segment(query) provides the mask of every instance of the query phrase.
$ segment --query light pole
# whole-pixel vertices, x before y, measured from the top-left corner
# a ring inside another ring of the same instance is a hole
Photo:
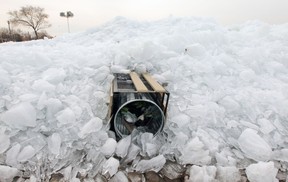
[[[69,18],[74,16],[74,14],[70,11],[65,12],[67,13],[63,12],[60,12],[60,16],[62,17],[66,17],[67,18],[68,32],[69,34],[70,32],[69,19]]]
[[[10,40],[9,40],[10,42],[12,38],[11,33],[10,21],[7,21],[8,25],[9,34]]]

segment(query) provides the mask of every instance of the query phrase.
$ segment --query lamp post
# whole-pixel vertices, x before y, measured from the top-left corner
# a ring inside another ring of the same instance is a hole
[[[10,42],[12,38],[11,33],[10,21],[7,21],[8,25],[9,34],[10,40],[9,40]]]
[[[67,18],[68,32],[69,34],[70,32],[69,19],[69,18],[74,16],[74,14],[70,11],[65,12],[67,13],[63,12],[60,12],[60,16],[62,17],[66,17]]]

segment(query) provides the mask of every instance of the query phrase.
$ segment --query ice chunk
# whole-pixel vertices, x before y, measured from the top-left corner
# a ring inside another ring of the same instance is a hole
[[[24,95],[20,95],[19,98],[22,102],[32,102],[36,100],[37,100],[38,96],[35,94],[22,94]]]
[[[270,146],[263,138],[259,136],[255,130],[248,128],[244,130],[238,139],[238,143],[241,149],[247,157],[257,161],[266,161],[270,159],[272,152],[272,150]]]
[[[33,89],[40,92],[40,93],[45,91],[47,92],[51,92],[55,90],[55,86],[51,84],[47,81],[45,80],[40,80],[42,79],[34,81],[33,85],[32,86]]]
[[[185,145],[189,138],[185,133],[180,131],[181,132],[176,132],[172,139],[171,146],[177,148]]]
[[[107,157],[110,157],[115,151],[117,144],[116,140],[112,138],[108,138],[104,144],[101,148],[102,149],[100,149],[103,154]]]
[[[67,108],[61,111],[56,114],[56,117],[59,122],[60,127],[61,126],[66,124],[73,123],[77,120],[76,119],[74,112],[69,108]]]
[[[116,155],[122,158],[126,156],[130,145],[131,143],[131,135],[130,135],[126,136],[127,137],[121,139],[118,143],[116,149]]]
[[[211,158],[209,154],[209,151],[203,149],[204,145],[199,139],[200,138],[196,137],[195,138],[189,141],[188,142],[184,147],[184,148],[179,151],[181,154],[179,158],[179,162],[182,164],[191,164],[202,165],[206,165],[210,163],[211,162]]]
[[[150,159],[151,160],[144,160],[138,161],[140,162],[136,165],[135,170],[140,172],[153,171],[158,172],[162,169],[166,162],[166,160],[164,156],[163,155],[159,155],[155,157]]]
[[[185,53],[193,57],[200,58],[206,55],[206,51],[204,47],[200,44],[199,43],[195,43],[195,44],[188,45],[185,49]]]
[[[37,123],[36,122],[36,112],[35,108],[29,103],[27,102],[23,102],[13,107],[4,113],[1,118],[6,124],[10,126],[18,129],[22,129],[26,127],[35,127]]]
[[[257,121],[260,126],[260,131],[265,134],[269,134],[271,132],[275,129],[274,125],[272,125],[272,123],[268,120],[264,118],[260,119]]]
[[[59,99],[49,98],[51,99],[48,99],[46,103],[47,107],[46,116],[47,120],[53,119],[56,116],[53,116],[57,113],[63,108],[62,103]]]
[[[220,166],[218,167],[217,168],[217,177],[218,181],[225,182],[237,182],[241,181],[241,175],[238,169],[234,166],[224,167]]]
[[[120,164],[118,160],[113,157],[110,157],[104,164],[102,170],[102,174],[106,176],[107,175],[111,177],[118,171],[118,168]]]
[[[48,148],[51,153],[55,155],[59,155],[61,144],[61,139],[62,141],[60,134],[56,133],[54,133],[48,138],[47,143],[48,141]]]
[[[0,132],[0,154],[1,154],[7,150],[9,148],[10,144],[10,138],[9,136],[5,134]]]
[[[132,143],[131,144],[129,148],[128,152],[126,156],[123,160],[123,163],[128,163],[134,160],[139,153],[141,149],[136,145]],[[121,162],[122,164],[122,161]]]
[[[213,182],[215,181],[216,173],[217,170],[215,166],[204,166],[200,167],[200,166],[193,165],[190,169],[189,174],[189,180],[187,181],[191,182],[198,181]]]
[[[155,156],[157,153],[159,149],[158,145],[153,143],[146,143],[146,146],[145,151],[149,157]]]
[[[240,105],[239,104],[236,100],[229,96],[224,97],[221,101],[220,99],[219,104],[225,108],[227,110],[225,111],[231,112],[235,112],[239,110],[240,109]]]
[[[100,82],[104,81],[107,77],[109,75],[110,71],[109,67],[105,66],[103,66],[101,67],[96,70],[95,71],[95,75],[97,76],[94,76],[94,81],[96,82]]]
[[[130,72],[130,70],[129,70],[125,67],[121,65],[111,65],[111,72],[114,73],[124,73],[129,74]]]
[[[137,64],[134,69],[136,73],[137,72],[139,74],[146,73],[147,71],[146,65],[142,63],[143,64]]]
[[[129,182],[127,177],[124,173],[123,171],[119,171],[111,178],[112,179],[108,181],[112,182]]]
[[[135,123],[138,119],[135,114],[132,113],[128,111],[126,112],[122,112],[123,116],[126,122],[127,121],[129,123]]]
[[[17,144],[11,147],[6,153],[6,164],[7,164],[11,166],[16,166],[17,164],[17,157],[20,151],[21,147],[21,146],[18,142]]]
[[[145,156],[148,155],[150,157],[154,155],[156,155],[157,151],[158,151],[158,147],[157,145],[153,143],[153,134],[151,133],[146,132],[142,134],[141,135],[140,140],[142,148],[141,155]]]
[[[62,68],[50,68],[48,69],[42,73],[42,78],[47,81],[53,84],[57,84],[61,82],[65,79],[66,75],[66,73],[64,69]]]
[[[36,153],[35,149],[30,145],[29,145],[27,146],[26,146],[22,149],[17,158],[18,161],[21,162],[25,162],[34,156]]]
[[[0,181],[6,182],[13,181],[13,178],[18,175],[19,172],[17,168],[13,168],[8,166],[0,165]]]
[[[274,182],[278,181],[276,178],[276,177],[278,170],[278,169],[274,167],[274,163],[272,161],[268,162],[260,162],[262,161],[258,162],[259,163],[249,165],[246,169],[246,174],[250,182]]]
[[[29,181],[27,182],[37,182],[37,178],[33,175],[31,175]],[[26,181],[25,180],[25,182],[26,182]]]
[[[46,106],[47,98],[46,92],[43,92],[40,97],[37,103],[37,109],[41,110]]]
[[[11,79],[7,71],[3,70],[0,66],[0,88],[3,86],[1,85],[5,86],[9,85],[11,81]]]
[[[102,121],[100,118],[96,117],[91,119],[80,129],[79,137],[82,138],[84,138],[91,133],[95,132],[100,131],[100,130],[102,127],[103,126]]]
[[[275,150],[273,151],[272,156],[273,159],[276,160],[287,162],[288,162],[288,149],[286,148],[287,149]]]
[[[227,147],[228,148],[223,148],[220,153],[216,152],[215,154],[215,158],[217,162],[217,165],[222,166],[236,166],[237,161],[231,156],[235,156],[234,155],[231,151],[231,149]]]
[[[174,123],[172,124],[177,125],[178,128],[188,127],[186,126],[188,125],[190,121],[190,117],[188,115],[181,113],[178,114],[171,118],[171,124]]]

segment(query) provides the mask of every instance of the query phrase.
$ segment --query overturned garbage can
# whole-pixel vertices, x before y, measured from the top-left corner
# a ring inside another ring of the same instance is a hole
[[[114,74],[115,77],[112,84],[110,98],[110,112],[109,114],[111,118],[111,130],[115,131],[118,139],[131,134],[134,129],[141,130],[139,131],[152,133],[156,135],[161,132],[164,126],[167,109],[169,98],[169,92],[161,85],[157,81],[152,78],[150,74],[146,73],[139,75],[134,72],[129,73],[131,74],[121,74],[123,73]]]

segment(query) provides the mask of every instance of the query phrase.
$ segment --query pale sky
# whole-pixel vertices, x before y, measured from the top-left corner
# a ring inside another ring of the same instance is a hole
[[[288,0],[82,0],[78,1],[74,0],[0,0],[0,27],[8,27],[7,21],[9,17],[6,12],[13,10],[18,10],[23,6],[29,5],[42,7],[49,16],[49,21],[53,26],[45,31],[52,35],[60,35],[68,31],[66,18],[60,17],[60,12],[70,11],[74,13],[74,17],[69,19],[71,32],[77,32],[86,30],[100,25],[112,19],[117,16],[122,16],[134,20],[158,20],[169,16],[182,17],[209,17],[214,19],[220,24],[226,25],[233,24],[240,24],[250,20],[258,20],[272,24],[277,24],[288,23]]]

